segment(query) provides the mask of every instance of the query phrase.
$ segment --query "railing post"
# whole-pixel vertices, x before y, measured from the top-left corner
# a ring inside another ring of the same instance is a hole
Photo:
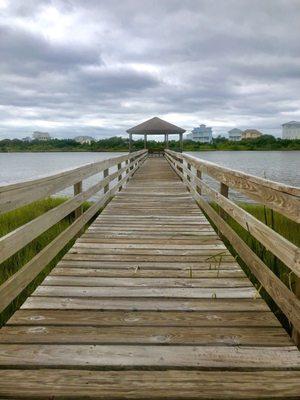
[[[126,168],[126,177],[129,173],[129,168]],[[127,159],[125,163],[126,165],[126,167],[129,163],[129,159]],[[127,179],[126,181],[127,183],[129,179]]]
[[[187,162],[187,168],[190,172],[191,170],[191,164]],[[191,181],[191,179],[188,173],[187,174],[187,179],[190,183]]]
[[[220,184],[220,194],[227,198],[228,198],[229,192],[229,187],[225,184],[222,182]],[[220,208],[220,215],[224,220],[226,217],[226,213],[222,210],[224,209]]]
[[[191,182],[191,178],[189,174],[188,173],[186,174],[188,182]],[[187,162],[187,168],[190,172],[191,170],[191,164]],[[189,186],[187,186],[187,188],[191,193],[191,190]]]
[[[78,181],[80,182],[75,183],[73,187],[74,189],[74,196],[75,196],[82,192],[82,181]],[[79,218],[82,215],[83,211],[83,207],[82,205],[75,209],[74,211],[75,219]]]
[[[300,348],[300,331],[296,330],[293,326],[292,331],[292,337],[296,345]],[[295,279],[295,290],[294,292],[297,298],[300,299],[300,278],[296,276]]]
[[[104,180],[107,176],[108,178],[109,173],[109,169],[104,169],[103,174],[103,175]],[[109,182],[108,184],[104,186],[104,194],[108,192],[109,188]]]
[[[122,163],[118,163],[117,167],[119,172],[120,169],[121,171],[122,165]],[[122,173],[118,175],[118,181],[121,181],[122,179]],[[119,189],[120,192],[122,190],[122,186],[120,186]]]
[[[199,179],[202,180],[202,173],[201,171],[197,169],[196,174]],[[201,195],[201,187],[196,185],[196,189],[199,194]]]
[[[179,169],[180,174],[183,175],[183,169],[181,167],[177,166],[178,171]],[[181,164],[183,164],[183,159],[176,157],[177,161]],[[182,176],[181,177],[180,175],[181,180],[183,180]]]

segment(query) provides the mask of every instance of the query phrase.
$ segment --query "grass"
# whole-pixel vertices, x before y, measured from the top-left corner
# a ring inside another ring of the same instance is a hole
[[[238,224],[235,220],[228,215],[226,215],[226,221],[248,245],[288,288],[294,291],[296,278],[294,273],[283,263],[269,251],[245,229]],[[246,203],[238,203],[241,207],[274,230],[294,244],[300,247],[299,225],[295,222],[270,209],[269,209],[262,205]],[[277,316],[286,329],[286,330],[290,332],[290,324],[284,315],[273,300],[260,285],[260,284],[243,261],[238,256],[237,260],[256,287],[262,296],[267,302],[272,310]],[[224,240],[230,251],[236,256],[237,255],[230,243]],[[215,204],[212,204],[213,208],[219,211],[219,207]]]
[[[16,272],[39,252],[74,221],[74,213],[72,213],[46,231],[22,249],[8,259],[0,265],[0,285]],[[53,208],[58,206],[68,199],[67,198],[55,197],[41,200],[25,206],[13,211],[0,215],[0,237],[3,236]],[[0,315],[0,326],[4,324],[8,319],[20,306],[24,301],[51,270],[73,244],[75,240],[71,240],[68,244],[44,269],[18,297]],[[83,205],[84,211],[88,208],[90,204],[86,203]]]

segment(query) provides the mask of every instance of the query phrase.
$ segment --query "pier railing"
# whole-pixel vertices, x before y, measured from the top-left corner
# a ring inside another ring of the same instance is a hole
[[[56,207],[0,238],[0,264],[16,253],[44,232],[73,212],[75,213],[75,221],[37,254],[27,263],[0,286],[0,313],[33,281],[33,280],[65,246],[68,242],[78,234],[89,220],[116,194],[139,167],[148,155],[146,149],[136,152],[108,159],[90,164],[43,178],[0,187],[0,214],[7,212],[52,195],[72,185],[74,189],[74,196]],[[82,181],[101,172],[103,177],[96,184],[83,191]],[[102,196],[97,200],[84,212],[82,207],[83,203],[102,190]],[[111,171],[117,168],[115,172]]]
[[[211,220],[219,231],[230,243],[240,257],[246,264],[252,273],[286,316],[293,326],[294,330],[293,336],[296,342],[300,344],[299,336],[300,328],[300,249],[281,235],[246,211],[228,198],[229,190],[233,189],[298,223],[300,222],[300,188],[289,186],[230,169],[192,156],[184,153],[179,153],[169,150],[165,150],[165,156],[167,160],[186,185],[199,205]],[[226,213],[245,229],[269,251],[286,265],[289,269],[291,274],[295,275],[295,287],[294,292],[283,283],[276,275],[240,237],[229,225],[226,221]],[[202,179],[204,173],[219,182],[220,188],[218,192]],[[220,214],[215,210],[202,194],[207,196],[219,206]]]

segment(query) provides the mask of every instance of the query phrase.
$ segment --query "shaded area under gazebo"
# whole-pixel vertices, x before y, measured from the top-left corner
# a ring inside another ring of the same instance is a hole
[[[184,150],[183,149],[183,134],[185,130],[175,125],[168,122],[157,117],[154,117],[138,125],[127,130],[127,133],[129,133],[129,151],[132,151],[132,134],[140,135],[144,135],[144,148],[147,149],[147,135],[164,135],[165,139],[165,147],[169,149],[169,135],[175,134],[179,134],[180,147],[180,151]]]

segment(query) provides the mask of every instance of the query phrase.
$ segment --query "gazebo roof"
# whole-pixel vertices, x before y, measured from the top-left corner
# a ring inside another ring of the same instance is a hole
[[[176,134],[183,133],[186,131],[185,130],[175,125],[161,119],[157,117],[154,117],[138,125],[127,130],[127,133],[132,134],[152,134],[156,135],[169,133],[167,134]]]

